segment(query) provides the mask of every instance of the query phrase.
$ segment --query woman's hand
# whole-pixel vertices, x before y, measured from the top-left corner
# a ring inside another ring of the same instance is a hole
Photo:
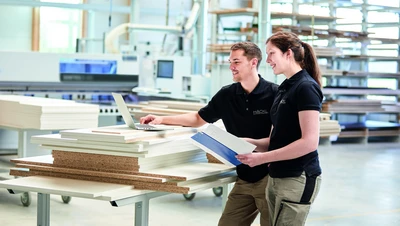
[[[236,158],[241,162],[244,164],[248,165],[251,167],[253,167],[265,163],[262,158],[265,153],[261,153],[253,152],[254,153],[244,154],[240,154],[236,155]]]

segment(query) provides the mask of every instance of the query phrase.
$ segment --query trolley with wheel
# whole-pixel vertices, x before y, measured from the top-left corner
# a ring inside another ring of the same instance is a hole
[[[221,187],[215,187],[212,189],[215,196],[218,197],[222,196],[223,192],[223,187],[219,186]],[[193,200],[196,194],[197,193],[192,193],[190,194],[183,194],[183,196],[185,199],[191,201],[189,200]]]
[[[30,206],[31,202],[31,196],[29,192],[22,192],[20,196],[20,200],[23,205],[23,206],[27,207]],[[72,198],[69,196],[61,196],[61,201],[62,199],[63,203],[68,204],[71,200]]]

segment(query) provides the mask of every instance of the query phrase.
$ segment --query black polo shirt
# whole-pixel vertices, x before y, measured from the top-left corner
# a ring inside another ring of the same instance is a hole
[[[259,75],[260,80],[256,87],[250,94],[246,94],[240,83],[235,83],[222,87],[212,98],[208,105],[199,110],[199,114],[202,119],[209,123],[214,123],[221,118],[227,131],[232,134],[239,137],[246,137],[256,139],[264,138],[269,136],[271,127],[270,110],[276,93],[279,86],[265,80]],[[247,165],[242,164],[237,166],[237,173],[240,179],[254,183],[265,177],[268,173],[268,165],[265,164],[251,168]]]
[[[271,110],[271,118],[274,128],[272,132],[270,140],[269,151],[281,148],[301,138],[301,131],[298,113],[305,110],[313,110],[320,111],[322,103],[323,95],[319,86],[306,70],[301,70],[289,79],[286,79],[279,87],[278,92]],[[321,169],[319,165],[318,154],[317,150],[316,150],[306,155],[295,159],[290,160],[274,162],[270,164],[270,176],[274,178],[293,177],[299,177],[304,170],[308,176],[321,175]]]

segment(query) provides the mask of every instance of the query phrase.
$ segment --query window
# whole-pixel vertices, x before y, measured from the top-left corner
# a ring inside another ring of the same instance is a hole
[[[74,9],[69,9],[50,7],[40,7],[40,52],[56,52],[61,53],[63,52],[68,53],[75,52],[76,39],[81,36],[81,17],[82,11]],[[46,2],[51,2],[64,3],[75,4],[82,3],[82,0],[46,0]]]

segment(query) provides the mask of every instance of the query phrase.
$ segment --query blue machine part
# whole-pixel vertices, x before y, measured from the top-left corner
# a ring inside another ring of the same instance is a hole
[[[116,74],[117,72],[117,61],[115,60],[94,60],[74,59],[60,59],[60,73],[79,74]]]
[[[72,94],[62,94],[62,99],[67,100],[72,100]]]

